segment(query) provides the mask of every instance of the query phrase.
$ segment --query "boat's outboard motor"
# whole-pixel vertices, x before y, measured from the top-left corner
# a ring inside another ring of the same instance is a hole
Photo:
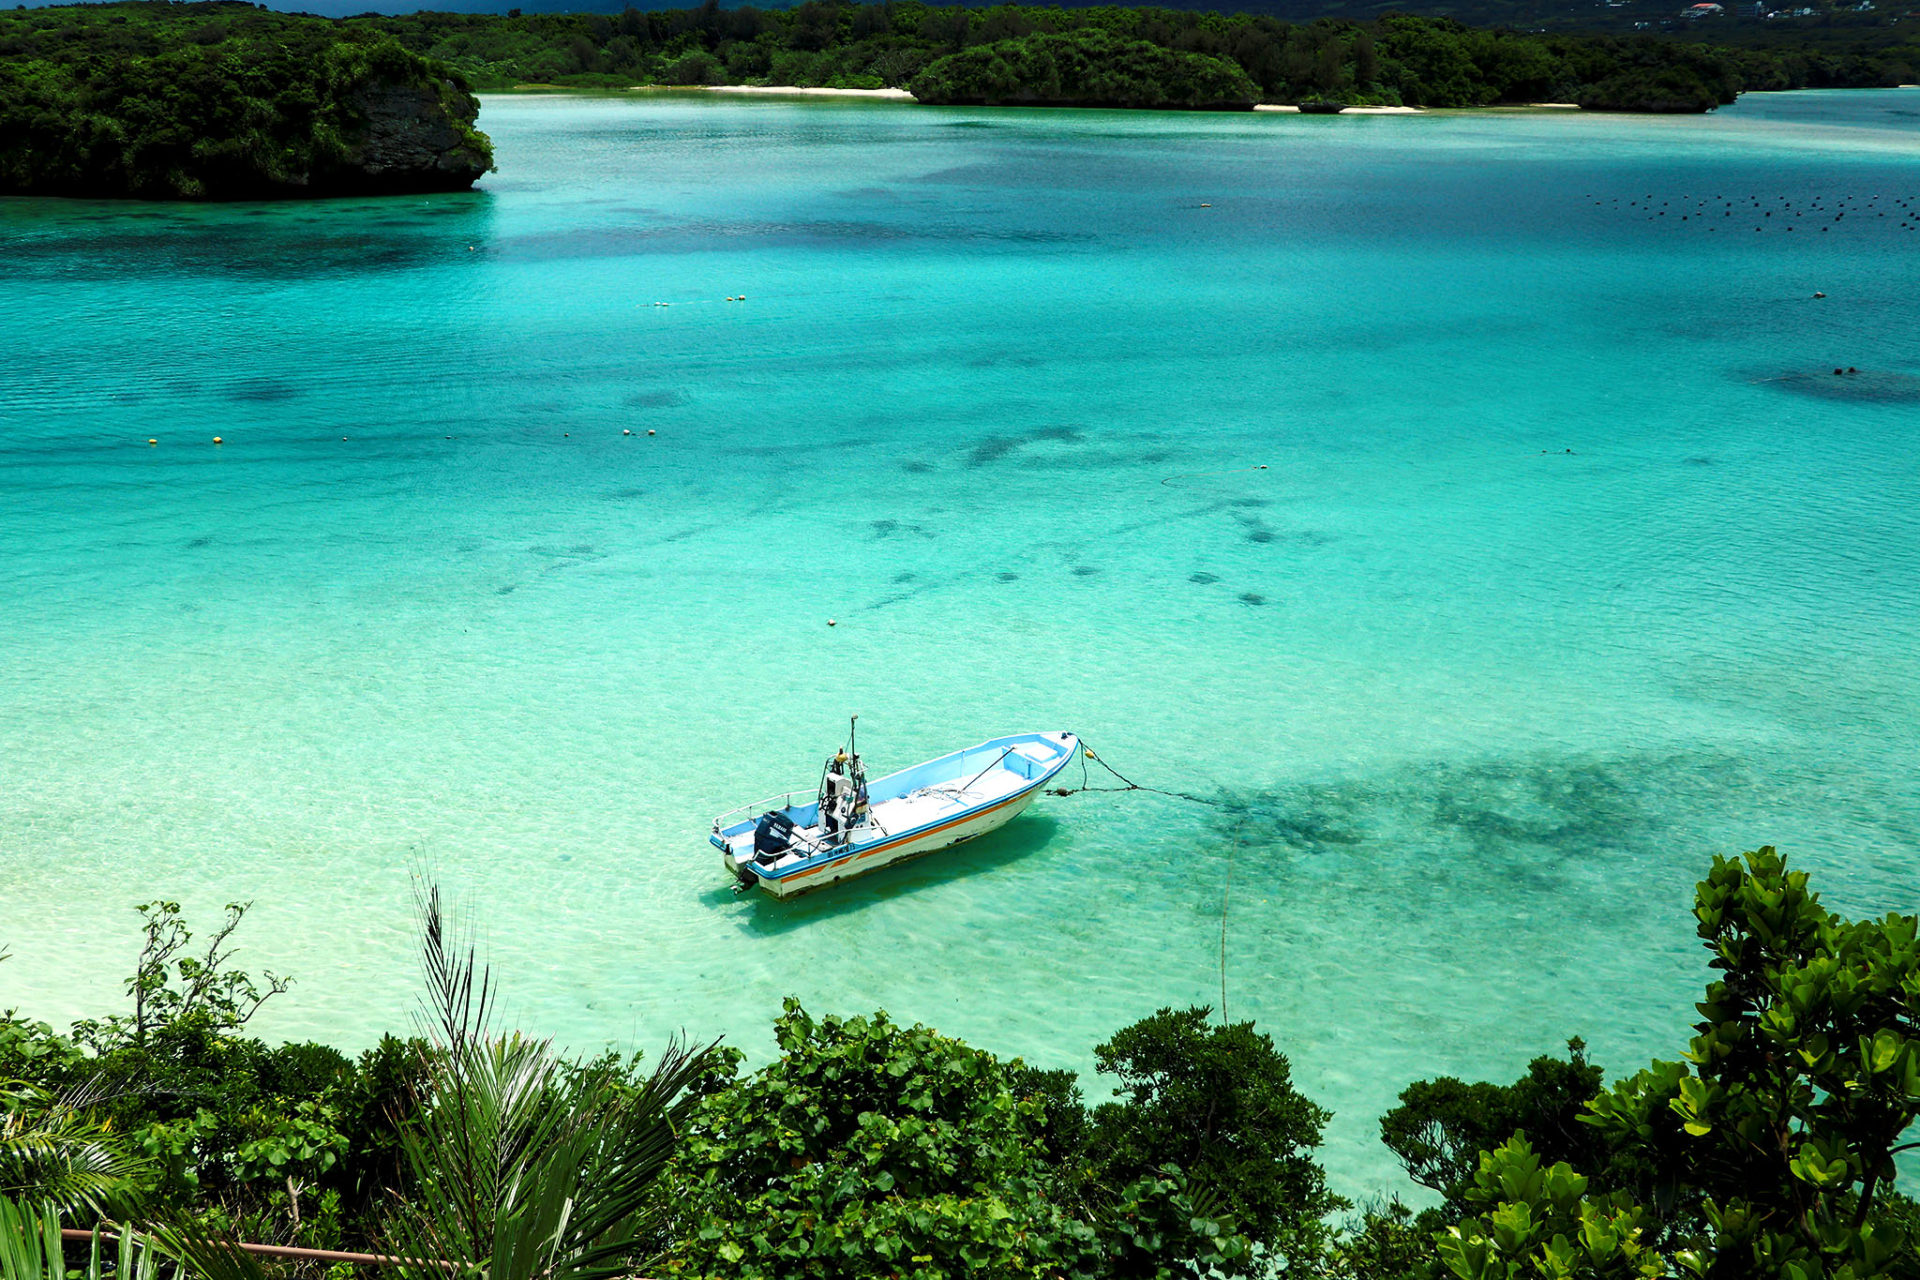
[[[754,861],[763,864],[772,862],[791,847],[795,824],[784,812],[776,810],[764,814],[756,824],[754,838]]]

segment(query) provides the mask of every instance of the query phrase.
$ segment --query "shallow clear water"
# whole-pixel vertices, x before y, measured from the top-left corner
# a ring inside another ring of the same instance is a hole
[[[1920,906],[1920,134],[1920,91],[1763,97],[1699,120],[1496,114],[1367,119],[951,110],[814,102],[488,98],[501,169],[474,195],[259,208],[0,201],[0,944],[0,1000],[57,1021],[110,1008],[135,947],[134,901],[256,899],[242,959],[298,976],[266,1029],[360,1045],[414,1008],[409,870],[429,867],[470,901],[519,1019],[583,1049],[720,1033],[760,1054],[783,994],[823,1010],[886,1009],[1043,1064],[1085,1067],[1103,1034],[1164,1004],[1220,1000],[1223,901],[1229,1009],[1273,1034],[1309,1092],[1336,1111],[1326,1162],[1350,1195],[1401,1185],[1373,1124],[1405,1081],[1443,1071],[1501,1078],[1576,1033],[1616,1072],[1676,1050],[1705,968],[1689,932],[1689,891],[1711,854],[1779,843],[1854,913]],[[703,836],[712,813],[812,778],[853,710],[881,770],[1014,729],[1071,727],[1137,781],[1230,800],[1218,809],[1143,794],[1049,797],[1001,834],[946,856],[789,904],[734,900]]]

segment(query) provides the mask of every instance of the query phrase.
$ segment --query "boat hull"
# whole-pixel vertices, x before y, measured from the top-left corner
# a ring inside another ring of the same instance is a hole
[[[999,776],[1016,788],[945,816],[921,815],[924,823],[890,836],[875,822],[878,838],[860,839],[865,829],[856,832],[854,842],[843,849],[820,853],[792,863],[778,858],[763,866],[753,855],[753,825],[749,822],[725,827],[717,820],[712,840],[722,851],[725,868],[744,887],[756,887],[777,898],[785,899],[957,845],[992,832],[1018,816],[1079,753],[1079,741],[1073,733],[1021,735],[984,744],[955,755],[964,758],[970,753],[988,753],[1004,747],[994,765],[972,778],[970,785],[989,775],[1002,762],[1019,753]],[[880,780],[877,790],[895,779],[912,778],[901,790],[929,781],[920,775],[941,761]],[[876,801],[875,815],[890,812],[887,801]],[[905,798],[908,804],[925,791],[915,791]],[[803,812],[790,805],[788,812]]]
[[[989,834],[1017,816],[1039,795],[1038,787],[1015,796],[992,809],[956,821],[950,828],[909,838],[895,848],[883,847],[849,853],[845,857],[782,877],[760,877],[758,886],[776,898],[787,899]]]

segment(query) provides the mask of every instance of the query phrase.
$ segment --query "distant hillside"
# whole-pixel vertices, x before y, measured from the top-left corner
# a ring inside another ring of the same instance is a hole
[[[1897,27],[1920,22],[1920,0],[1725,0],[1717,15],[1683,18],[1693,0],[1229,0],[1169,0],[1162,7],[1178,11],[1244,13],[1299,23],[1321,18],[1369,20],[1393,13],[1452,18],[1472,26],[1506,26],[1535,33],[1551,31],[1625,33],[1653,31],[1685,38],[1737,44],[1810,43],[1820,47],[1880,47],[1904,42]],[[273,0],[263,8],[339,18],[370,13],[446,12],[468,14],[620,13],[626,9],[668,10],[673,0],[393,0]],[[723,0],[719,7],[783,10],[796,7],[805,0],[774,0],[754,6],[738,0]],[[1067,0],[1067,7],[1096,7],[1100,0]],[[987,11],[994,6],[976,3],[964,7]],[[26,8],[42,7],[48,0],[33,0]]]
[[[864,5],[808,0],[792,9],[720,8],[556,14],[363,16],[342,24],[393,39],[411,51],[461,68],[477,88],[507,88],[526,83],[606,87],[748,83],[859,88],[924,87],[942,101],[1056,100],[1024,80],[1057,75],[1081,58],[1046,37],[1109,35],[1169,52],[1217,60],[1225,81],[1199,64],[1180,62],[1181,71],[1149,72],[1140,56],[1129,63],[1138,78],[1172,78],[1165,104],[1175,105],[1205,80],[1220,90],[1242,72],[1261,101],[1283,103],[1312,99],[1383,105],[1478,106],[1507,102],[1578,101],[1611,109],[1704,110],[1749,90],[1898,84],[1915,79],[1920,62],[1920,23],[1884,29],[1853,47],[1828,47],[1764,30],[1772,45],[1722,46],[1705,38],[1706,20],[1677,33],[1530,33],[1406,15],[1287,22],[1271,16],[1155,7],[934,6],[909,0]],[[964,54],[969,62],[968,88],[931,68]],[[1058,100],[1092,101],[1100,97],[1090,89]],[[1001,83],[989,93],[982,74]]]

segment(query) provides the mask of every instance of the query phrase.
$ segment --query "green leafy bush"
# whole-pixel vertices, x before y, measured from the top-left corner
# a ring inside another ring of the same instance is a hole
[[[922,1275],[989,1277],[1091,1275],[1099,1253],[1096,1233],[1055,1198],[1060,1183],[1040,1138],[1046,1126],[1046,1099],[1017,1090],[1021,1074],[988,1054],[922,1027],[901,1028],[885,1017],[815,1019],[790,1000],[775,1026],[781,1057],[767,1068],[709,1095],[696,1110],[685,1135],[672,1190],[684,1213],[670,1274],[756,1278]]]
[[[1898,1173],[1894,1160],[1920,1109],[1920,921],[1907,914],[1856,922],[1833,916],[1770,846],[1736,859],[1718,858],[1696,894],[1697,929],[1717,974],[1697,1007],[1702,1017],[1682,1061],[1658,1062],[1597,1096],[1585,1117],[1614,1155],[1613,1168],[1634,1171],[1633,1185],[1605,1191],[1564,1161],[1547,1166],[1520,1136],[1481,1156],[1472,1185],[1462,1194],[1469,1214],[1439,1236],[1440,1259],[1459,1280],[1507,1280],[1520,1277],[1782,1277],[1788,1280],[1859,1280],[1916,1275],[1911,1202],[1889,1193]]]
[[[1042,1071],[986,1053],[923,1027],[902,1028],[884,1016],[815,1019],[790,999],[775,1027],[781,1057],[750,1077],[710,1082],[685,1134],[670,1192],[677,1209],[667,1270],[671,1275],[755,1277],[1055,1277],[1168,1278],[1240,1271],[1254,1260],[1250,1242],[1235,1226],[1235,1189],[1199,1183],[1175,1164],[1152,1159],[1173,1153],[1171,1143],[1155,1147],[1151,1118],[1116,1105],[1107,1122],[1112,1136],[1133,1135],[1140,1167],[1123,1169],[1094,1156],[1089,1121],[1070,1073]],[[1234,1109],[1234,1096],[1260,1093],[1273,1079],[1248,1081],[1233,1062],[1186,1072],[1197,1091],[1218,1087],[1222,1110]],[[1175,1057],[1195,1045],[1168,1046]]]
[[[1397,1155],[1415,1182],[1441,1193],[1450,1207],[1461,1208],[1478,1172],[1480,1153],[1496,1149],[1517,1133],[1526,1135],[1536,1153],[1549,1162],[1565,1161],[1593,1173],[1605,1167],[1612,1157],[1600,1133],[1587,1123],[1587,1104],[1601,1092],[1605,1073],[1586,1059],[1584,1041],[1569,1040],[1567,1060],[1544,1056],[1532,1060],[1524,1077],[1507,1087],[1484,1082],[1467,1083],[1451,1077],[1412,1083],[1399,1096],[1399,1105],[1380,1118],[1382,1141]]]

